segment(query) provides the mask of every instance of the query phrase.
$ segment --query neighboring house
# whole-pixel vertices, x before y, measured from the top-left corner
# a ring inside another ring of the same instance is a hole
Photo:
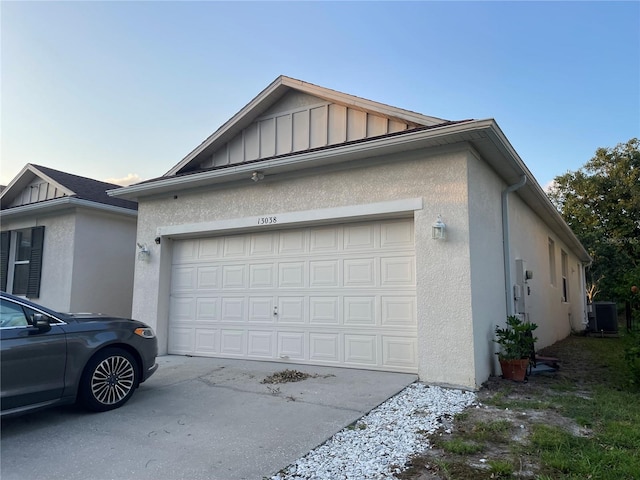
[[[418,373],[425,382],[476,388],[498,369],[493,341],[496,324],[504,324],[508,314],[522,313],[538,325],[539,347],[554,343],[585,323],[584,267],[591,259],[546,196],[493,119],[446,121],[374,102],[281,76],[161,178],[108,192],[114,197],[139,201],[138,242],[151,246],[150,261],[137,263],[132,314],[156,328],[162,353],[237,358]],[[443,225],[446,239],[434,239]]]
[[[113,198],[106,194],[106,189],[113,189],[119,186],[28,163],[0,195],[1,249],[0,287],[4,291],[34,299],[41,304],[60,311],[105,313],[127,317],[131,315],[132,294],[136,249],[137,204],[131,201]]]

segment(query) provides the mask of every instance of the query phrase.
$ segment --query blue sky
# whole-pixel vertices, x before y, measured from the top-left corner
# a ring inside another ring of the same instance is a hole
[[[141,180],[161,176],[281,74],[383,103],[450,120],[494,118],[541,185],[546,185],[556,176],[581,167],[601,147],[611,147],[640,135],[640,2],[114,2],[1,2],[1,144],[0,183],[7,185],[26,163],[34,163],[100,180],[125,178],[130,174]]]

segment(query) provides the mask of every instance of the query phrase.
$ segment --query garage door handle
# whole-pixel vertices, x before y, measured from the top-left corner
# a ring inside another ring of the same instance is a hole
[[[278,315],[278,308],[276,305],[274,308],[273,315],[276,316]]]

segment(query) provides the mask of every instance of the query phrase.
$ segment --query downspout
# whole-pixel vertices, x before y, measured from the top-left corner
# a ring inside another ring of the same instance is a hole
[[[509,186],[502,191],[502,220],[503,242],[504,268],[505,288],[507,316],[511,316],[515,314],[512,295],[512,286],[510,263],[511,252],[510,251],[510,245],[508,201],[509,193],[516,191],[525,185],[527,181],[527,177],[523,174],[519,182]]]

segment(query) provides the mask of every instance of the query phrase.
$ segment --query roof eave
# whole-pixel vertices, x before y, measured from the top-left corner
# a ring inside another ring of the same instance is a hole
[[[182,190],[249,179],[255,170],[269,175],[330,165],[417,149],[458,144],[468,142],[508,185],[515,183],[525,174],[529,181],[517,193],[558,235],[567,245],[571,246],[582,262],[589,263],[591,258],[580,242],[562,218],[493,118],[465,122],[425,130],[411,131],[396,136],[376,138],[363,142],[310,152],[306,152],[255,162],[180,176],[162,178],[156,181],[107,191],[110,196],[136,200],[142,198],[171,193]]]
[[[469,130],[469,124],[486,122],[488,121],[470,121],[462,124],[449,125],[426,130],[405,133],[391,137],[382,137],[356,143],[308,152],[304,152],[248,163],[242,163],[224,168],[163,178],[150,182],[133,185],[107,191],[108,195],[132,200],[176,191],[176,189],[195,188],[204,185],[229,182],[244,178],[248,180],[252,173],[257,170],[270,174],[344,162],[401,151],[418,149],[424,146],[425,142],[438,138],[440,144],[446,144],[446,137]],[[459,140],[449,143],[459,143]]]
[[[138,213],[136,210],[104,204],[72,197],[61,197],[54,199],[0,210],[0,216],[4,219],[12,219],[35,215],[55,213],[68,209],[80,207],[92,209],[114,214],[132,217],[137,217]]]

